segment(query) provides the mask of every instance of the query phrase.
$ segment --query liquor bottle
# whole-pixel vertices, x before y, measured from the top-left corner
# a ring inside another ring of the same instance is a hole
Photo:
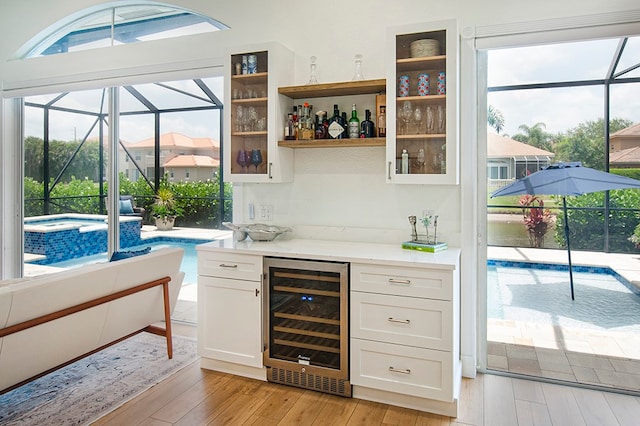
[[[371,113],[369,109],[365,110],[365,119],[361,124],[361,134],[362,132],[364,138],[370,138],[375,137],[375,126],[373,122],[371,120]]]
[[[298,114],[298,110],[297,106],[293,105],[293,131],[292,135],[294,140],[298,140],[298,131],[297,133],[298,127],[298,122],[299,118]]]
[[[378,129],[378,137],[386,137],[386,106],[382,105],[380,108],[380,113],[378,117],[377,123]]]
[[[329,132],[330,138],[335,139],[343,139],[345,131],[344,123],[337,104],[334,104],[334,114],[329,121]]]
[[[315,138],[314,122],[311,115],[312,106],[305,102],[303,106],[303,114],[300,120],[299,131],[299,140],[310,140]]]
[[[348,123],[349,134],[349,138],[359,138],[360,130],[360,121],[357,115],[356,104],[353,104],[352,109],[352,115]]]
[[[328,121],[326,117],[327,113],[324,111],[318,111],[316,114],[316,130],[315,139],[328,139]]]
[[[288,113],[287,120],[284,131],[284,134],[285,140],[294,140],[295,138],[295,124],[292,113]]]
[[[401,174],[408,174],[409,172],[409,155],[407,150],[403,148],[401,155]]]

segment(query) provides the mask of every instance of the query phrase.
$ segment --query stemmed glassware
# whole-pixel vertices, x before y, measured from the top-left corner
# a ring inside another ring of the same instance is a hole
[[[424,115],[421,108],[417,106],[414,111],[414,119],[416,127],[416,134],[421,134],[419,133],[424,132],[423,126],[424,122]]]
[[[364,76],[362,72],[362,65],[363,55],[361,54],[357,54],[354,56],[355,64],[355,70],[354,75],[352,79],[354,81],[365,80]]]
[[[240,149],[238,152],[236,161],[238,165],[240,165],[243,173],[245,172],[245,168],[247,168],[251,164],[250,160],[250,156],[251,156],[249,152],[244,150],[245,149]]]
[[[261,150],[257,149],[253,149],[251,152],[250,161],[251,164],[255,166],[256,170],[256,174],[258,171],[258,167],[263,161]]]
[[[409,134],[409,124],[412,119],[414,115],[414,112],[410,101],[405,101],[402,107],[399,112],[399,117],[404,123],[404,129],[403,134]]]

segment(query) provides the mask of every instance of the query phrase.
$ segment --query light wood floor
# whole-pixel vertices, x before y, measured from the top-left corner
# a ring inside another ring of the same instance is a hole
[[[98,421],[94,425],[335,425],[474,425],[478,426],[553,425],[640,425],[640,398],[624,395],[491,375],[480,375],[475,379],[463,379],[460,414],[456,419],[350,398],[344,398],[200,369],[199,362],[195,362]],[[173,326],[176,334],[193,334],[193,327]]]

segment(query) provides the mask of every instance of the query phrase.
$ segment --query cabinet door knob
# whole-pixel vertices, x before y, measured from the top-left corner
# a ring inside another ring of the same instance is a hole
[[[389,317],[388,320],[389,322],[400,323],[406,324],[410,324],[410,320],[408,319],[396,319],[392,317]]]
[[[225,263],[218,265],[222,268],[228,268],[235,269],[239,266],[236,264],[223,264]]]
[[[388,281],[389,283],[394,284],[410,285],[411,283],[411,281],[407,279],[405,280],[401,280],[393,278],[389,278]]]
[[[411,369],[397,369],[392,366],[390,366],[388,370],[391,372],[401,373],[403,374],[407,374],[407,375],[411,373],[410,370]]]

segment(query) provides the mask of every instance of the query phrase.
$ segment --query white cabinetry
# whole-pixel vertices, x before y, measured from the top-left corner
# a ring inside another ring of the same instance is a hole
[[[293,68],[293,53],[277,43],[266,43],[235,50],[229,54],[229,63],[225,69],[224,154],[224,173],[225,181],[240,182],[284,182],[291,181],[293,177],[293,154],[290,149],[278,147],[277,142],[279,137],[283,132],[283,123],[286,112],[282,107],[277,90],[278,86],[291,83]],[[244,58],[255,57],[257,62],[256,72],[251,74],[236,74],[236,64],[242,64]],[[261,162],[253,164],[250,162],[252,154],[260,152]],[[240,152],[249,156],[248,163],[241,161]]]
[[[419,267],[410,266],[404,267],[352,263],[351,271],[351,381],[354,386],[353,396],[456,416],[460,381],[459,324],[459,291],[458,264],[452,269],[432,269],[427,266]]]
[[[388,71],[387,78],[387,182],[415,184],[459,184],[458,93],[458,56],[459,48],[457,24],[455,20],[434,22],[390,28],[387,34]],[[405,149],[408,155],[408,173],[402,173],[402,154]],[[406,107],[407,115],[402,114]],[[403,88],[399,87],[402,79]],[[438,81],[444,79],[444,84]]]
[[[203,367],[263,379],[265,375],[262,360],[262,256],[247,255],[213,252],[198,252],[198,345]]]

